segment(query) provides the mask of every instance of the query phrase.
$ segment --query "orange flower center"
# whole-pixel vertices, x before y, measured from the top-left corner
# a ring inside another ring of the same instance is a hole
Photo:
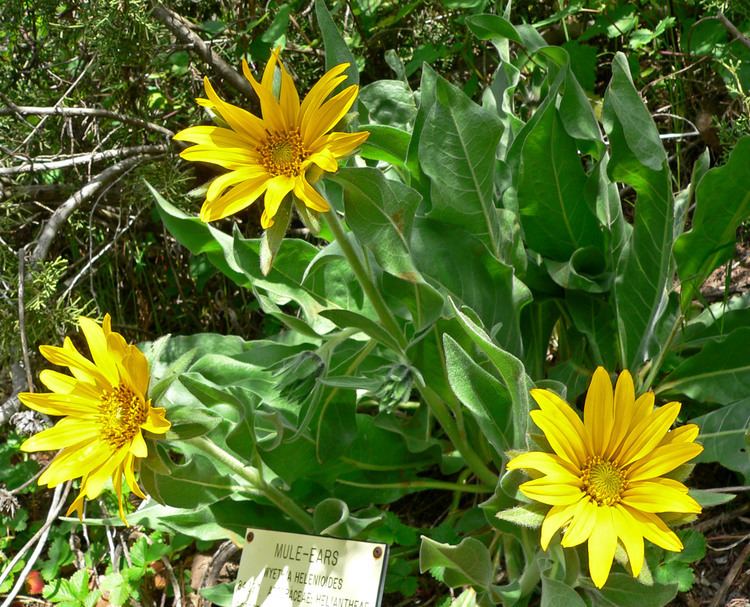
[[[597,504],[610,506],[620,502],[622,494],[627,486],[627,480],[623,471],[611,462],[603,459],[597,455],[589,458],[583,469],[581,478],[583,485],[583,489]]]
[[[116,388],[102,393],[99,408],[98,420],[101,425],[101,438],[111,445],[113,449],[118,449],[132,441],[142,424],[146,421],[148,414],[148,404],[128,386],[120,384]]]
[[[291,177],[299,175],[301,171],[301,162],[307,157],[298,128],[290,131],[278,133],[268,133],[266,140],[256,149],[261,157],[261,162],[267,171],[273,176],[284,175]]]

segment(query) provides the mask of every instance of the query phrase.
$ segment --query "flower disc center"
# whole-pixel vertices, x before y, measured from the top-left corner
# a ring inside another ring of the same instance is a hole
[[[275,133],[269,133],[265,141],[258,149],[261,158],[261,162],[268,172],[275,176],[281,175],[296,176],[301,173],[301,163],[306,155],[298,129],[295,129],[287,132]]]
[[[148,412],[148,406],[141,397],[130,388],[120,383],[116,388],[102,393],[100,402],[98,419],[101,425],[101,438],[115,449],[118,449],[131,441],[147,418]]]
[[[597,455],[589,459],[582,472],[583,489],[587,492],[590,497],[600,505],[612,505],[621,501],[621,496],[627,485],[627,481],[622,470],[611,462],[603,459]]]

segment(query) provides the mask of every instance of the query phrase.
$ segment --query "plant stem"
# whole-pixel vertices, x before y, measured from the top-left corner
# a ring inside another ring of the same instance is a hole
[[[342,225],[334,209],[326,213],[328,223],[338,243],[347,259],[363,290],[373,306],[383,326],[396,341],[403,350],[407,344],[403,333],[379,291],[376,287],[358,255],[349,241]]]
[[[432,479],[420,479],[409,481],[386,483],[364,483],[340,479],[336,479],[338,483],[351,486],[376,489],[435,489],[478,494],[491,493],[495,490],[492,486],[477,485],[473,485],[443,481]]]
[[[272,485],[266,483],[258,469],[239,460],[205,437],[197,437],[183,441],[197,448],[216,459],[246,481],[300,526],[305,532],[310,533],[314,530],[312,517],[293,500],[287,495]]]
[[[663,363],[669,349],[682,323],[683,318],[682,314],[678,314],[672,327],[668,337],[661,347],[655,359],[653,359],[651,367],[645,380],[642,387],[642,391],[646,391],[650,389],[655,378]]]
[[[465,460],[467,465],[482,482],[490,486],[495,486],[497,482],[497,475],[490,470],[468,443],[455,424],[448,408],[439,395],[417,378],[415,384],[420,393],[455,447]]]

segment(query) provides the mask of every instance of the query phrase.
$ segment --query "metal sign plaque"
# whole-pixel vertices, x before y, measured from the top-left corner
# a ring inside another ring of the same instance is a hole
[[[249,529],[246,535],[246,544],[242,553],[232,607],[379,607],[381,603],[389,547],[384,544],[256,529]]]

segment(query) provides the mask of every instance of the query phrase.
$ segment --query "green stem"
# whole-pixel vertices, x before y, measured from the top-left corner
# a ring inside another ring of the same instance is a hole
[[[338,483],[351,486],[375,489],[434,489],[477,494],[493,493],[494,487],[479,485],[470,485],[432,479],[424,479],[409,481],[386,483],[366,483],[337,479]]]
[[[490,486],[495,486],[497,482],[497,476],[486,466],[484,462],[471,447],[456,426],[448,408],[439,395],[423,383],[420,379],[416,378],[415,385],[455,447],[463,457],[467,465],[482,482]]]
[[[379,291],[375,286],[370,276],[356,252],[349,241],[335,210],[332,210],[325,214],[330,227],[337,241],[349,263],[363,290],[373,306],[383,326],[396,341],[402,349],[406,348],[407,342],[401,330]]]
[[[642,391],[646,391],[650,389],[655,378],[663,363],[669,349],[682,323],[683,318],[682,314],[678,314],[672,327],[669,335],[667,339],[663,344],[658,353],[657,357],[653,360],[647,376],[641,388]]]
[[[208,455],[216,459],[240,477],[247,481],[250,485],[297,523],[305,532],[310,533],[314,530],[312,517],[287,495],[272,485],[266,483],[258,469],[242,462],[209,440],[204,437],[197,437],[183,441],[199,449]]]

